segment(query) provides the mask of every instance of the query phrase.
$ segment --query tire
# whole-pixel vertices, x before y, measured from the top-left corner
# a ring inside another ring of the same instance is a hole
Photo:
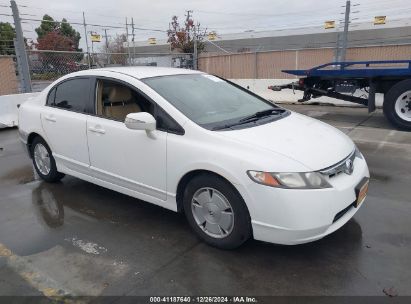
[[[397,83],[393,86],[391,88],[386,95],[383,106],[383,110],[386,117],[396,128],[404,130],[411,131],[411,80],[404,80]]]
[[[46,142],[39,136],[34,138],[30,148],[31,155],[34,167],[37,173],[41,178],[47,182],[53,183],[61,180],[65,175],[57,171],[55,160],[49,147]],[[47,157],[43,157],[43,162],[38,158],[39,154],[43,154]],[[49,162],[45,161],[48,157]],[[42,166],[43,163],[47,166]]]
[[[212,246],[222,249],[235,249],[241,245],[251,237],[251,224],[249,212],[243,199],[234,187],[228,182],[222,178],[211,174],[204,174],[193,178],[187,185],[184,192],[183,201],[184,211],[187,219],[191,227],[201,240]]]

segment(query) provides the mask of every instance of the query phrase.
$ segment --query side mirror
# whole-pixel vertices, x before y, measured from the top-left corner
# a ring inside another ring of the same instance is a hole
[[[141,130],[152,131],[156,129],[156,121],[154,117],[149,113],[145,112],[139,112],[135,113],[130,113],[126,116],[125,120],[125,124],[127,128],[135,130]]]

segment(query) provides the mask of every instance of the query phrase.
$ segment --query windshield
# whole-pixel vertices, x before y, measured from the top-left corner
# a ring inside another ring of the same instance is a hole
[[[196,123],[208,129],[222,129],[234,125],[244,125],[250,122],[247,118],[259,112],[268,111],[279,108],[265,100],[220,78],[206,74],[191,74],[187,75],[176,75],[164,76],[142,79],[142,81],[148,85],[190,119]]]

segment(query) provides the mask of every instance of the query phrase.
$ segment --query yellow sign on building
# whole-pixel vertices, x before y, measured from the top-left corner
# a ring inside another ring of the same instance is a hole
[[[210,40],[215,40],[217,37],[217,33],[215,32],[212,32],[208,33],[207,39]]]
[[[386,16],[375,16],[374,21],[374,25],[378,25],[385,24],[386,22]]]
[[[325,21],[324,26],[325,29],[331,29],[335,28],[335,21]]]
[[[91,34],[91,41],[94,42],[101,42],[101,35],[95,34]]]
[[[149,38],[148,41],[148,43],[152,45],[156,44],[156,38]]]

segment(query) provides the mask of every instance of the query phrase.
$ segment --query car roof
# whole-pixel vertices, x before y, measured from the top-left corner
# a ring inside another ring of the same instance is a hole
[[[96,69],[86,70],[78,72],[72,74],[74,77],[74,74],[79,75],[98,75],[102,72],[114,72],[131,76],[140,79],[153,77],[173,75],[190,74],[200,74],[204,72],[199,71],[186,69],[182,68],[154,67],[142,66],[133,66],[131,67],[109,67]]]

